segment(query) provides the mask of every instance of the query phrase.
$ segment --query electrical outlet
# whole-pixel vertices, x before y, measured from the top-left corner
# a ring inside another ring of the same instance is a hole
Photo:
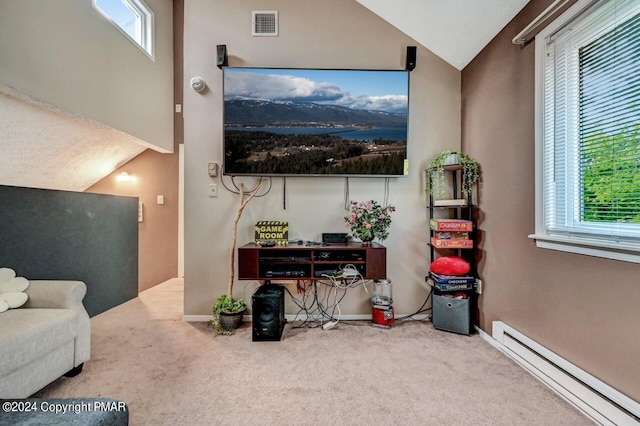
[[[213,183],[211,184],[209,184],[209,197],[217,197],[218,195],[218,188],[217,184]]]
[[[478,294],[482,294],[482,280],[477,278],[475,282],[474,289],[475,287],[475,292]]]

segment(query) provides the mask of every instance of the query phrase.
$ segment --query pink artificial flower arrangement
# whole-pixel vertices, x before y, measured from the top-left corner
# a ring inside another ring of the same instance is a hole
[[[345,227],[349,229],[351,236],[359,239],[364,242],[371,242],[374,238],[383,241],[389,236],[388,229],[391,223],[391,213],[395,211],[395,207],[391,206],[383,206],[374,200],[370,200],[365,202],[350,201],[350,214],[345,217]]]

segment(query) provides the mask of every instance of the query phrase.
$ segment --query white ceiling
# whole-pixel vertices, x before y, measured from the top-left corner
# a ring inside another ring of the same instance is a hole
[[[357,1],[384,19],[459,70],[463,69],[530,0],[361,0]]]
[[[76,191],[83,191],[146,149],[141,140],[122,132],[93,121],[66,112],[28,97],[6,86],[0,86],[0,185]]]

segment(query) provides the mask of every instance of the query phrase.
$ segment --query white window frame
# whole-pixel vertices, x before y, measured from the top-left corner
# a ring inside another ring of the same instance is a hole
[[[535,39],[535,209],[535,234],[530,234],[529,238],[534,239],[538,248],[549,249],[617,260],[635,263],[640,263],[640,239],[619,240],[598,238],[578,234],[580,226],[576,223],[573,229],[576,234],[562,233],[554,233],[548,230],[545,224],[545,192],[546,188],[544,178],[545,129],[544,125],[545,113],[545,60],[547,48],[545,40],[593,4],[594,0],[580,0],[538,34]],[[622,224],[615,224],[620,228]]]
[[[97,0],[92,0],[92,4],[95,9],[136,46],[141,50],[153,61],[155,61],[155,48],[154,44],[155,28],[155,18],[152,9],[142,0],[121,0],[124,4],[137,18],[135,24],[135,30],[136,38],[132,38],[126,31],[100,8],[96,3]]]

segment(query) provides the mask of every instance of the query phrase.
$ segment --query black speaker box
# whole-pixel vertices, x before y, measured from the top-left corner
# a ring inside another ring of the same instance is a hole
[[[277,285],[265,284],[258,288],[252,297],[252,341],[277,341],[281,340],[282,334],[286,321],[284,314],[284,287]]]
[[[227,50],[226,45],[217,45],[217,54],[216,63],[219,68],[221,68],[224,66],[228,66],[228,61]]]
[[[416,67],[417,46],[407,46],[406,63],[406,70],[411,71]]]

